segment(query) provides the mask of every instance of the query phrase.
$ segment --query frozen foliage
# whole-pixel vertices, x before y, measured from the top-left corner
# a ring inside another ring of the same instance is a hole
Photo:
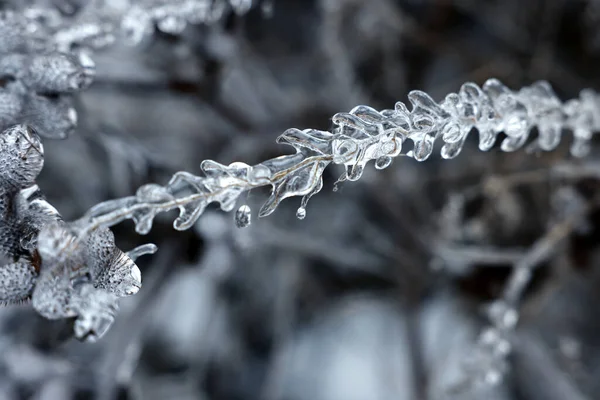
[[[38,51],[49,51],[70,52],[76,48],[101,49],[123,39],[132,44],[137,44],[153,34],[155,26],[161,31],[171,34],[180,34],[188,24],[213,23],[221,18],[231,9],[240,14],[247,12],[252,6],[252,0],[145,0],[141,1],[125,0],[93,0],[80,2],[63,2],[56,7],[22,4],[18,4],[19,12],[6,12],[2,15],[5,25],[0,27],[0,31],[11,39],[1,46],[11,45]]]
[[[141,274],[134,261],[137,256],[154,252],[155,247],[150,245],[134,250],[128,256],[115,246],[113,233],[107,228],[98,229],[86,236],[84,242],[78,241],[56,210],[45,200],[34,181],[43,168],[43,149],[38,136],[32,129],[24,125],[17,125],[0,133],[0,212],[2,216],[0,227],[0,248],[3,254],[4,265],[0,267],[0,301],[4,303],[16,303],[31,299],[34,309],[44,317],[52,319],[75,317],[75,334],[78,338],[93,340],[103,335],[113,322],[119,297],[135,294],[141,286]]]
[[[9,12],[0,11],[0,35],[3,39],[0,44],[0,131],[18,123],[26,123],[42,136],[50,138],[64,138],[74,130],[77,122],[77,114],[73,106],[71,95],[88,87],[93,79],[95,68],[93,61],[84,53],[75,54],[58,52],[56,48],[43,44],[47,37],[35,27],[22,20],[20,15]]]
[[[89,55],[90,51],[104,48],[123,38],[135,45],[152,34],[155,26],[164,33],[179,34],[188,24],[209,23],[217,21],[231,9],[241,15],[252,7],[252,0],[237,0],[229,2],[225,0],[172,0],[127,1],[95,0],[83,2],[63,2],[55,7],[17,3],[17,10],[0,10],[0,115],[0,131],[18,123],[25,123],[34,128],[42,137],[65,138],[73,131],[77,123],[77,114],[73,106],[71,95],[88,87],[91,83],[95,74],[95,65]]]
[[[489,79],[481,88],[473,83],[465,83],[458,93],[450,93],[440,105],[424,92],[414,90],[408,94],[413,109],[408,109],[404,103],[397,102],[394,110],[377,111],[367,106],[358,106],[348,113],[339,113],[333,116],[334,127],[331,131],[289,129],[278,138],[276,142],[293,146],[295,154],[280,156],[252,166],[240,162],[224,165],[211,160],[204,161],[201,165],[204,176],[198,176],[185,172],[177,172],[166,186],[148,184],[139,188],[135,196],[108,201],[97,205],[75,224],[85,227],[84,232],[99,226],[110,226],[127,219],[134,220],[138,234],[147,234],[151,229],[153,219],[158,213],[178,208],[180,213],[173,225],[176,230],[187,230],[200,216],[210,203],[217,202],[223,211],[231,211],[242,193],[261,186],[272,185],[271,195],[258,212],[259,217],[270,216],[283,199],[294,196],[303,196],[297,216],[300,220],[305,217],[308,200],[323,188],[322,173],[329,164],[343,165],[346,170],[338,181],[355,181],[360,178],[367,163],[374,160],[376,169],[383,169],[389,166],[394,158],[403,155],[423,162],[433,153],[436,140],[442,141],[441,156],[446,159],[455,158],[460,152],[470,131],[479,132],[479,150],[490,151],[502,131],[507,137],[501,142],[501,149],[506,152],[515,151],[526,144],[534,127],[538,129],[538,136],[527,145],[527,151],[550,151],[557,147],[565,130],[570,130],[574,137],[571,152],[573,156],[581,157],[588,153],[592,133],[600,131],[600,96],[591,90],[582,91],[580,98],[561,103],[547,82],[537,82],[516,92],[509,89],[496,79]],[[403,145],[407,140],[413,143],[412,149],[402,153]]]
[[[253,166],[240,162],[224,165],[211,160],[201,163],[203,177],[184,172],[176,173],[167,185],[147,184],[139,188],[134,196],[104,202],[95,206],[83,217],[58,231],[42,232],[43,245],[48,247],[40,251],[43,260],[52,265],[43,276],[57,274],[70,263],[88,265],[90,278],[98,288],[111,288],[116,295],[128,295],[137,292],[137,285],[127,279],[131,267],[116,255],[105,256],[99,268],[89,264],[103,253],[86,253],[99,239],[96,229],[103,230],[126,219],[132,219],[139,234],[149,234],[156,214],[179,208],[179,216],[172,225],[178,230],[188,230],[198,219],[210,203],[217,202],[223,211],[232,211],[242,193],[261,186],[271,185],[271,194],[257,214],[262,217],[272,214],[283,199],[294,196],[303,196],[297,217],[304,220],[308,200],[323,188],[322,172],[331,163],[345,166],[346,170],[337,182],[359,180],[368,161],[374,160],[376,169],[388,168],[394,157],[404,155],[424,162],[433,152],[436,139],[443,141],[441,156],[447,159],[458,155],[471,131],[479,132],[479,149],[485,151],[491,149],[500,133],[507,134],[500,147],[508,153],[525,145],[532,129],[537,126],[539,134],[528,146],[529,151],[549,151],[558,146],[563,131],[570,130],[575,137],[570,152],[577,157],[586,155],[593,132],[600,130],[599,106],[600,98],[592,91],[584,91],[578,99],[561,104],[546,82],[538,82],[517,92],[511,91],[495,79],[490,79],[480,88],[472,83],[464,84],[458,94],[452,93],[439,105],[424,92],[414,91],[408,95],[413,107],[410,111],[403,103],[397,103],[394,110],[377,111],[367,106],[357,106],[349,113],[338,113],[332,118],[335,125],[332,131],[290,129],[278,138],[278,142],[292,146],[297,152],[268,160]],[[50,287],[43,292],[51,297],[34,296],[34,306],[46,317],[64,317],[84,313],[61,296],[71,297],[65,289],[59,289],[59,281],[52,277],[53,286],[59,292],[50,294]],[[242,205],[234,215],[237,227],[249,226],[251,217],[250,206]],[[496,349],[505,346],[490,340],[495,335],[482,334],[482,350],[491,347],[492,354],[506,355],[509,351]],[[108,285],[100,273],[107,265],[126,265]],[[401,153],[405,141],[413,141],[412,150]],[[62,285],[72,285],[67,278]]]
[[[20,150],[1,159],[20,168],[2,178],[2,301],[33,304],[0,308],[0,399],[130,398],[135,399],[387,399],[581,399],[598,397],[597,285],[598,167],[590,136],[597,131],[598,96],[590,91],[563,105],[543,82],[514,92],[492,81],[481,87],[469,84],[445,99],[441,96],[464,82],[495,76],[516,89],[536,79],[549,79],[558,93],[570,96],[583,87],[598,88],[597,75],[586,56],[580,13],[590,17],[589,29],[594,31],[591,7],[564,1],[526,2],[511,0],[427,2],[386,0],[248,1],[7,0],[1,3],[18,11],[3,20],[0,88],[7,143]],[[162,249],[143,269],[144,289],[123,302],[118,299],[139,291],[142,275],[132,261],[157,249],[147,244],[124,254],[114,244],[143,241],[128,225],[110,232],[107,227],[129,218]],[[345,170],[337,183],[362,178],[363,185],[309,199],[322,188],[327,168]],[[328,132],[327,117],[356,104],[386,105],[410,87],[421,87],[440,103],[421,92],[412,92],[406,105],[382,112],[363,106],[336,115]],[[72,131],[78,118],[78,134],[67,141],[44,141],[48,157],[40,178],[42,147],[36,136],[62,138]],[[287,126],[311,126],[322,130],[287,130],[278,143],[292,145],[287,156],[268,139]],[[403,164],[383,172],[365,171],[370,161],[381,170],[401,155]],[[86,216],[69,224],[63,221],[51,204],[70,220],[99,202]],[[480,153],[499,142],[496,150],[528,149],[514,154]],[[254,190],[261,186],[272,189],[265,205]],[[104,340],[92,346],[66,340],[73,337]],[[80,96],[95,76],[89,54],[98,64],[96,83]],[[179,211],[176,227],[188,232],[173,232],[169,218]],[[199,176],[192,173],[198,160],[207,159]],[[278,209],[278,217],[253,221]],[[233,215],[211,210],[211,201]],[[260,7],[243,18],[230,16]],[[297,204],[282,199],[302,195]],[[564,156],[570,145],[576,160]],[[79,118],[70,104],[75,97]]]

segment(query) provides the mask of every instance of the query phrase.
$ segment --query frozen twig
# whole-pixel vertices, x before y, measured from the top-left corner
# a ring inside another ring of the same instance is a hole
[[[333,116],[332,131],[288,129],[276,141],[294,147],[296,153],[280,156],[252,166],[238,161],[227,166],[208,159],[201,164],[203,175],[197,176],[187,172],[177,172],[166,185],[147,184],[139,188],[135,195],[98,204],[79,219],[57,229],[42,229],[38,239],[38,247],[44,261],[58,267],[72,265],[90,258],[91,240],[101,240],[97,232],[128,219],[134,220],[136,232],[146,235],[151,229],[154,218],[158,213],[179,209],[179,215],[172,224],[176,230],[186,230],[195,223],[210,203],[217,202],[223,211],[233,211],[242,193],[263,186],[272,186],[271,194],[258,213],[259,217],[269,216],[286,197],[303,196],[296,215],[301,219],[305,218],[308,200],[323,188],[323,172],[329,164],[344,165],[345,171],[336,183],[359,180],[368,161],[374,161],[377,169],[387,168],[397,156],[405,156],[422,162],[433,154],[435,141],[442,141],[441,154],[444,159],[454,158],[460,153],[470,132],[476,130],[479,134],[479,147],[483,152],[492,148],[501,131],[507,136],[500,145],[504,152],[514,151],[525,146],[533,128],[537,126],[538,136],[527,145],[528,150],[549,151],[558,147],[564,130],[570,130],[574,137],[570,152],[578,158],[587,154],[593,132],[600,131],[600,96],[591,90],[584,90],[579,98],[563,104],[558,100],[547,82],[537,82],[514,93],[495,79],[489,79],[481,88],[473,83],[465,83],[458,93],[451,93],[439,104],[423,91],[411,91],[408,96],[413,108],[409,110],[404,103],[398,102],[393,110],[378,111],[366,106],[358,106],[348,113],[339,113]],[[236,219],[238,226],[249,226],[251,215],[249,206],[244,204],[237,210]],[[133,289],[130,283],[106,281],[105,285],[125,286],[117,291],[119,295],[129,294]],[[73,310],[61,310],[62,315],[73,315]],[[139,254],[151,252],[153,248],[143,248]],[[47,300],[56,301],[55,293]],[[412,142],[413,146],[405,146],[405,142]]]
[[[148,184],[137,190],[137,195],[98,204],[75,223],[86,233],[100,226],[110,226],[127,219],[134,219],[138,233],[148,233],[155,214],[177,208],[181,213],[174,223],[174,229],[182,230],[190,228],[210,202],[219,202],[223,211],[231,211],[242,193],[261,186],[272,186],[271,195],[259,212],[259,218],[271,214],[283,199],[293,196],[304,196],[297,214],[300,219],[305,218],[308,199],[323,188],[322,173],[329,164],[343,165],[347,169],[337,182],[359,180],[368,161],[374,160],[376,169],[383,169],[389,166],[395,157],[407,156],[422,162],[432,155],[435,141],[442,141],[441,156],[446,159],[454,158],[460,153],[471,130],[479,131],[479,149],[485,152],[493,147],[499,134],[503,132],[507,135],[500,147],[505,152],[514,151],[526,145],[532,129],[536,126],[540,134],[526,147],[530,151],[550,151],[557,147],[565,130],[570,130],[574,137],[570,152],[578,158],[588,153],[592,133],[600,130],[600,96],[591,90],[584,90],[579,98],[563,104],[558,100],[547,82],[537,82],[516,92],[510,90],[495,79],[490,79],[481,88],[473,83],[465,83],[458,93],[449,94],[440,105],[422,91],[412,91],[409,95],[412,111],[399,101],[393,110],[378,111],[366,106],[358,106],[348,113],[339,113],[333,116],[334,128],[330,131],[289,129],[278,138],[278,142],[290,145],[296,150],[296,154],[281,156],[252,166],[240,162],[224,165],[208,159],[201,164],[203,177],[184,172],[177,172],[167,185]],[[412,149],[402,152],[407,141],[413,142]]]

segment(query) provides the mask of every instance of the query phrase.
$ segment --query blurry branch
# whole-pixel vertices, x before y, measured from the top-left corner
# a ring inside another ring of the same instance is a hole
[[[589,398],[580,389],[558,365],[550,355],[550,350],[544,346],[542,341],[529,332],[522,332],[514,336],[513,342],[515,343],[514,360],[515,377],[524,397],[531,398],[535,397],[550,400],[568,399],[577,400],[585,400]]]
[[[54,7],[22,4],[15,10],[0,10],[0,101],[0,131],[18,123],[30,124],[42,137],[65,138],[77,125],[77,114],[72,104],[70,94],[81,91],[89,86],[95,74],[95,64],[89,56],[89,51],[102,49],[119,42],[137,44],[154,34],[155,27],[166,34],[180,34],[188,24],[215,23],[233,10],[236,14],[245,14],[253,5],[253,0],[155,0],[110,2],[98,0],[92,0],[79,7],[62,5]],[[156,83],[142,81],[145,87]]]
[[[520,300],[525,289],[531,278],[533,271],[542,263],[548,260],[557,250],[560,243],[573,232],[575,228],[581,221],[584,216],[592,210],[600,205],[600,197],[591,202],[584,208],[576,212],[564,220],[552,227],[545,235],[538,239],[528,251],[518,261],[514,263],[512,271],[502,297],[505,302],[510,305],[516,305]]]
[[[575,164],[567,162],[559,163],[546,168],[528,171],[520,171],[502,176],[494,175],[485,178],[479,183],[464,190],[457,194],[464,200],[472,200],[481,194],[492,194],[511,189],[519,186],[551,181],[574,181],[589,178],[600,179],[600,163],[591,160],[581,164]]]
[[[0,31],[9,37],[6,42],[22,49],[26,48],[36,51],[48,51],[71,52],[74,48],[95,49],[102,49],[120,40],[136,45],[153,34],[155,27],[161,31],[170,34],[180,34],[188,24],[213,23],[218,21],[232,9],[236,14],[245,14],[253,5],[253,0],[153,0],[109,2],[94,0],[67,14],[55,8],[36,6],[26,6],[17,12],[9,11],[0,13]]]
[[[525,249],[501,249],[479,246],[463,246],[446,243],[441,241],[435,245],[434,253],[444,261],[444,265],[453,272],[459,275],[463,275],[469,272],[472,267],[476,265],[479,267],[484,266],[501,266],[515,263],[523,257],[525,253]]]
[[[524,254],[514,261],[512,270],[501,296],[487,307],[487,312],[492,325],[483,330],[479,337],[477,346],[471,360],[471,367],[476,366],[472,377],[475,381],[480,379],[486,384],[495,384],[501,381],[507,370],[507,358],[512,352],[512,341],[519,317],[519,307],[524,293],[531,280],[534,270],[551,257],[560,249],[560,245],[576,228],[587,214],[600,206],[600,197],[596,197],[583,206],[572,209],[570,214],[566,216],[554,225],[527,250]]]

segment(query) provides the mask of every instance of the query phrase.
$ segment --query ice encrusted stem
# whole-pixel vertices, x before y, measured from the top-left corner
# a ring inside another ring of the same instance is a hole
[[[223,211],[232,211],[241,193],[262,186],[272,185],[271,195],[259,212],[260,218],[271,214],[284,198],[304,195],[298,216],[305,217],[307,200],[323,188],[322,172],[331,163],[345,166],[346,170],[338,181],[358,181],[367,162],[374,160],[376,169],[387,168],[395,157],[402,155],[423,161],[431,156],[436,141],[442,141],[441,156],[445,159],[455,158],[460,152],[470,131],[479,132],[479,150],[486,151],[492,148],[501,132],[507,134],[500,146],[502,151],[511,152],[526,146],[533,127],[537,128],[538,134],[527,146],[528,151],[551,151],[557,147],[565,131],[572,132],[574,139],[570,148],[572,156],[581,157],[587,154],[593,132],[600,131],[600,96],[592,90],[583,90],[577,99],[561,102],[547,82],[541,81],[513,92],[496,79],[490,79],[481,87],[473,83],[465,83],[457,93],[448,94],[441,103],[437,103],[427,94],[421,91],[411,91],[408,96],[412,109],[408,109],[404,103],[398,102],[393,110],[378,111],[368,106],[357,106],[348,113],[338,113],[332,117],[334,128],[330,131],[289,129],[278,138],[276,142],[291,145],[296,150],[295,154],[280,156],[252,166],[240,162],[224,165],[208,159],[201,164],[203,175],[197,176],[187,172],[177,172],[167,185],[148,184],[140,187],[135,195],[98,204],[73,224],[84,234],[101,226],[111,226],[127,219],[133,219],[138,233],[144,234],[150,231],[154,217],[159,213],[178,208],[180,214],[173,224],[176,230],[185,230],[192,226],[210,202],[218,202]],[[408,151],[403,152],[403,143],[411,140],[414,146]]]

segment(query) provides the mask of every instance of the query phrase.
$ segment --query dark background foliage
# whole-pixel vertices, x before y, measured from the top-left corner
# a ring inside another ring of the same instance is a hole
[[[401,158],[383,172],[369,167],[360,182],[344,184],[336,193],[330,189],[341,171],[331,168],[325,175],[325,189],[310,202],[304,221],[294,218],[299,199],[286,200],[273,215],[237,230],[231,216],[212,207],[189,232],[176,232],[171,228],[172,214],[160,217],[148,237],[137,236],[129,222],[113,228],[123,250],[151,240],[159,246],[158,254],[139,260],[145,285],[137,295],[122,301],[118,320],[105,338],[92,345],[71,339],[70,321],[45,321],[25,305],[0,309],[0,399],[271,399],[352,400],[407,399],[590,399],[599,398],[600,349],[598,307],[600,214],[592,212],[536,271],[523,299],[506,381],[494,388],[459,387],[462,364],[475,348],[477,335],[488,323],[481,307],[499,296],[514,261],[570,210],[599,195],[597,152],[580,161],[568,156],[569,135],[562,147],[548,154],[479,152],[474,138],[458,158],[447,162],[436,156],[423,163]],[[80,121],[77,130],[67,140],[45,141],[46,165],[38,184],[66,219],[74,219],[100,201],[132,194],[142,183],[165,183],[175,171],[198,172],[201,160],[259,162],[287,151],[274,140],[289,127],[328,129],[331,115],[363,103],[379,109],[392,107],[412,89],[423,89],[438,101],[468,80],[480,84],[494,76],[515,90],[536,80],[548,80],[562,99],[576,97],[582,88],[600,89],[600,1],[537,0],[276,0],[271,4],[258,4],[244,16],[230,15],[212,26],[190,26],[178,37],[159,32],[136,48],[119,43],[94,55],[98,72],[93,86],[75,98]],[[451,211],[453,194],[470,192],[462,214]],[[256,211],[266,192],[256,191],[246,201]]]

